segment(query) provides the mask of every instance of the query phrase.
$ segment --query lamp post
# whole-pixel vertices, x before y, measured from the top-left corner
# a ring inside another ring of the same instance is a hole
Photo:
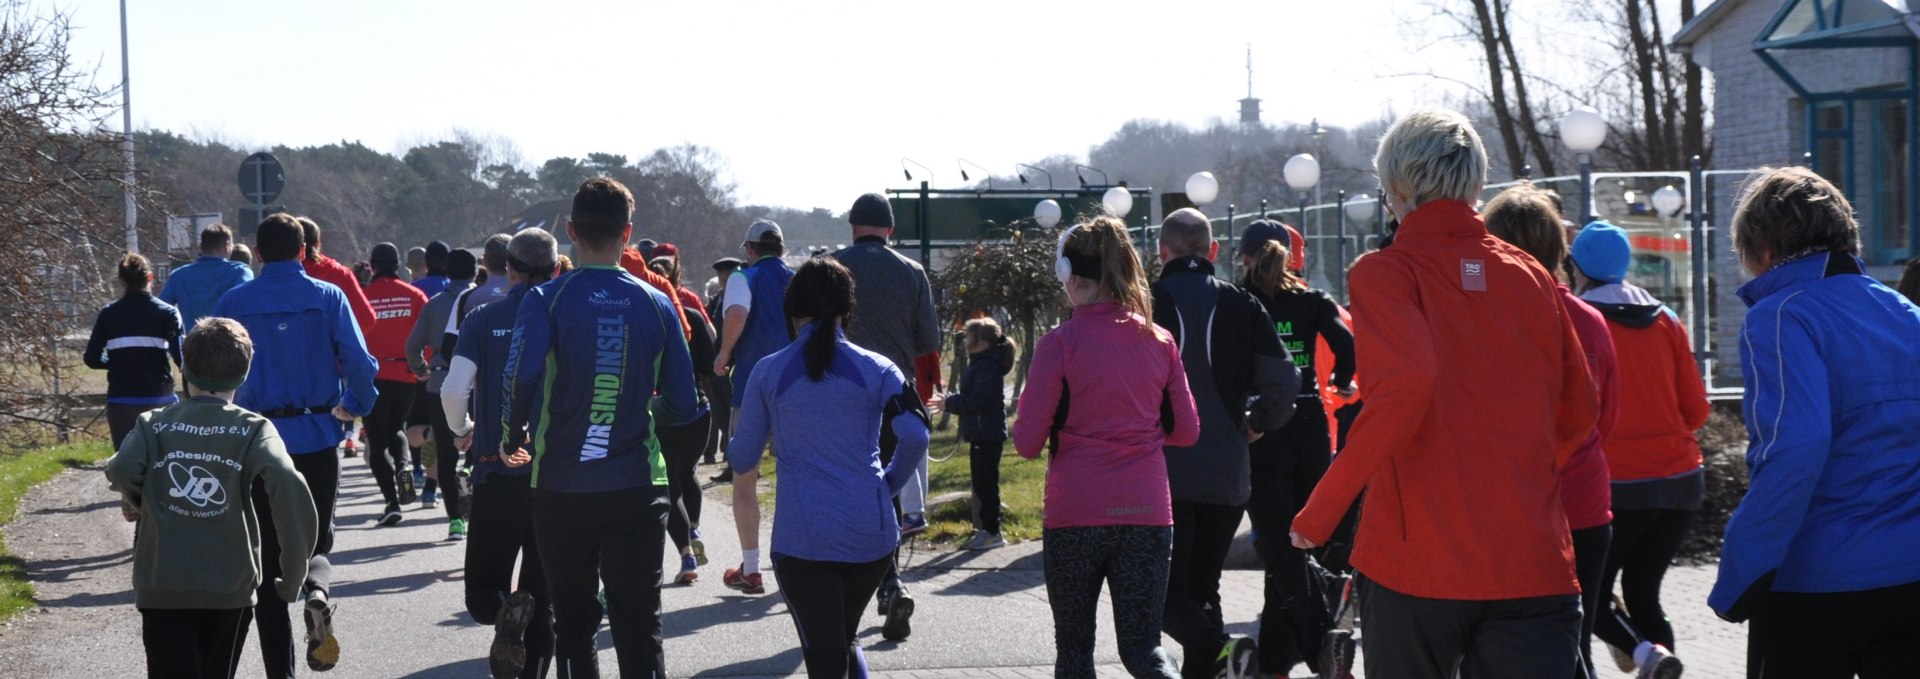
[[[1580,191],[1579,224],[1582,228],[1593,219],[1592,208],[1592,184],[1591,175],[1592,153],[1603,144],[1607,133],[1607,123],[1599,113],[1590,107],[1581,107],[1571,111],[1562,118],[1559,125],[1563,144],[1576,154],[1580,170]]]
[[[957,163],[963,181],[970,181],[970,175],[966,170],[966,166],[970,165],[977,169],[982,170],[985,174],[984,179],[987,184],[988,191],[993,189],[991,173],[983,166],[963,158],[958,158]]]
[[[127,247],[128,253],[137,253],[139,249],[137,223],[138,210],[134,192],[137,179],[134,168],[135,157],[134,144],[131,128],[130,87],[126,1],[121,0],[120,6],[122,61],[123,137],[121,146],[124,164],[123,175],[123,202]],[[162,260],[166,253],[162,247]]]
[[[1363,193],[1347,201],[1343,207],[1344,217],[1351,222],[1364,224],[1371,220],[1378,210],[1378,201]],[[1346,265],[1345,254],[1346,240],[1343,235],[1342,244],[1342,266]]]
[[[1050,172],[1042,168],[1035,166],[1022,163],[1016,163],[1016,173],[1022,186],[1029,183],[1025,173],[1019,170],[1030,169],[1040,173],[1047,177],[1048,189],[1050,191],[1054,190],[1053,182]]]
[[[1217,178],[1210,171],[1202,171],[1191,174],[1185,183],[1185,190],[1189,201],[1195,205],[1196,209],[1211,203],[1218,197],[1219,187]],[[1234,236],[1229,222],[1227,238],[1230,247],[1233,242]]]
[[[1083,188],[1088,185],[1080,170],[1087,170],[1101,174],[1103,183],[1102,187],[1113,184],[1105,171],[1083,164],[1075,164],[1076,177]]]
[[[1312,154],[1302,153],[1289,158],[1283,167],[1283,175],[1285,182],[1297,193],[1299,210],[1299,228],[1302,232],[1303,239],[1307,237],[1306,215],[1307,193],[1318,185],[1320,177],[1320,165]]]

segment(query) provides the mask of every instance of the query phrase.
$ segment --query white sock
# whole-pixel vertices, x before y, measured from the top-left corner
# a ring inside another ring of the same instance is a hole
[[[1636,664],[1643,665],[1647,664],[1651,658],[1655,644],[1649,641],[1642,641],[1636,647],[1633,652],[1633,656]]]
[[[742,549],[742,570],[743,574],[754,574],[760,572],[760,549]]]

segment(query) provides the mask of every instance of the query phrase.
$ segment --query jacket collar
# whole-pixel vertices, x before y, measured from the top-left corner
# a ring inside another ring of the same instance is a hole
[[[220,262],[231,261],[226,258],[214,255],[207,255],[203,254],[196,258],[195,262],[207,262],[211,261],[216,262]]]
[[[1788,259],[1738,289],[1738,296],[1750,307],[1771,296],[1797,284],[1831,276],[1850,274],[1861,275],[1864,271],[1864,265],[1857,257],[1832,253],[1815,252]]]
[[[1431,237],[1482,237],[1487,234],[1483,221],[1477,212],[1467,203],[1455,200],[1435,200],[1421,205],[1404,218],[1396,234],[1396,239]]]
[[[1171,259],[1164,263],[1162,269],[1162,276],[1183,273],[1202,273],[1209,276],[1214,275],[1215,269],[1212,262],[1203,257],[1188,256]]]
[[[303,263],[298,260],[283,260],[285,261],[269,262],[263,265],[260,272],[260,278],[281,278],[307,275]]]
[[[854,244],[872,244],[884,247],[888,247],[888,241],[885,237],[877,236],[863,236],[854,240]]]

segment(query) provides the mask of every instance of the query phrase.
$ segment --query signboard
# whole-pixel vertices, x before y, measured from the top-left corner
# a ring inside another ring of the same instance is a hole
[[[203,229],[221,222],[222,213],[202,213],[185,215],[168,215],[166,222],[166,252],[170,254],[190,253],[198,247],[198,236]]]
[[[252,204],[258,206],[272,202],[279,196],[285,186],[285,178],[282,166],[275,156],[267,152],[257,152],[247,157],[240,166],[238,173],[238,185],[244,197]]]

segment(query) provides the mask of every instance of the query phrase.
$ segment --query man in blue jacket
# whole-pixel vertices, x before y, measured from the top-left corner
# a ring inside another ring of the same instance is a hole
[[[233,234],[230,228],[220,223],[204,228],[199,237],[201,255],[194,261],[173,271],[169,276],[159,296],[160,300],[174,306],[180,311],[183,328],[189,331],[200,318],[208,315],[226,292],[239,285],[253,279],[253,272],[246,264],[228,259],[234,250]]]
[[[373,381],[378,366],[368,351],[342,291],[334,285],[308,277],[300,261],[304,249],[302,225],[288,214],[274,214],[261,222],[257,236],[257,250],[264,263],[260,276],[225,293],[212,314],[241,322],[255,342],[249,378],[236,395],[235,404],[266,416],[274,425],[311,490],[319,518],[319,536],[309,564],[304,607],[307,630],[307,663],[315,671],[329,670],[338,662],[339,647],[332,631],[334,606],[329,603],[330,567],[328,556],[334,541],[334,517],[341,466],[334,449],[345,438],[347,423],[370,412],[376,397]],[[251,492],[262,533],[263,588],[255,608],[262,654],[268,678],[294,677],[294,654],[287,605],[270,587],[278,574],[278,548],[264,487],[257,482]]]
[[[526,292],[517,311],[507,368],[508,408],[501,451],[509,464],[531,464],[533,523],[554,609],[555,661],[558,678],[599,676],[594,639],[604,610],[596,595],[596,583],[603,584],[621,676],[664,676],[659,594],[669,500],[667,468],[653,427],[686,424],[695,416],[693,367],[680,320],[670,299],[619,268],[618,260],[632,234],[633,195],[618,182],[602,176],[585,182],[575,195],[567,229],[580,269]]]

